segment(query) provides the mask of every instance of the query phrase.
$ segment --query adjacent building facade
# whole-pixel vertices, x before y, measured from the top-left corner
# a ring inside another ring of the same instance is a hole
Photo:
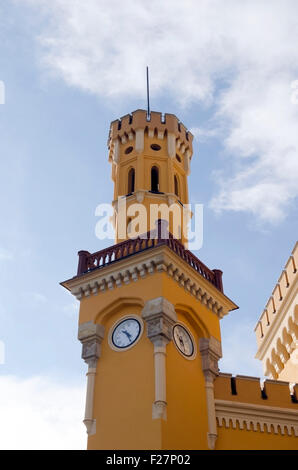
[[[88,449],[298,449],[298,414],[297,391],[294,385],[269,379],[262,387],[258,378],[220,374],[218,370],[218,360],[222,357],[220,320],[238,306],[224,294],[221,270],[209,268],[187,249],[187,238],[184,230],[185,218],[176,219],[172,213],[165,225],[161,212],[151,212],[152,206],[158,204],[183,208],[187,206],[188,198],[187,178],[189,174],[192,155],[192,135],[175,116],[138,110],[111,123],[108,145],[114,185],[114,224],[116,231],[116,244],[96,253],[80,251],[77,275],[62,283],[80,302],[79,330],[78,337],[82,344],[82,357],[88,366],[85,423],[88,435]],[[142,218],[134,217],[135,204],[141,204],[145,209]],[[139,225],[146,227],[141,236],[130,237]],[[288,283],[294,279],[288,274]]]
[[[257,324],[255,329],[258,347],[256,357],[262,361],[265,375],[274,379],[287,381],[291,383],[298,383],[298,275],[297,271],[298,263],[298,242],[297,242],[284,268],[261,316]]]

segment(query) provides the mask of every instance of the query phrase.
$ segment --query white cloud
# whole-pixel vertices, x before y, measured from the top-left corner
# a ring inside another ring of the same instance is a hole
[[[5,363],[5,344],[1,339],[0,341],[0,365],[6,364]]]
[[[50,18],[48,25],[39,37],[43,53],[43,65],[51,72],[64,79],[66,83],[109,100],[117,100],[133,96],[145,100],[145,65],[149,64],[152,76],[151,85],[152,93],[157,96],[166,90],[175,97],[181,107],[198,100],[213,111],[213,122],[223,131],[226,154],[231,161],[228,173],[224,169],[216,175],[221,191],[212,198],[211,206],[217,211],[229,210],[249,212],[262,221],[279,222],[289,210],[289,206],[298,194],[297,180],[298,176],[298,107],[291,98],[291,83],[298,78],[298,31],[297,27],[298,3],[293,0],[272,0],[269,8],[267,0],[238,1],[234,0],[186,0],[182,2],[178,0],[153,1],[128,0],[122,4],[115,0],[81,2],[77,0],[26,0],[31,5],[36,6]]]
[[[0,247],[0,260],[12,260],[13,258],[13,254],[9,251],[5,249],[1,249]]]
[[[28,292],[24,293],[25,297],[31,301],[32,301],[38,304],[42,303],[43,304],[47,302],[47,299],[45,295],[38,292]]]
[[[74,300],[73,301],[65,305],[64,304],[63,310],[66,315],[70,317],[77,317],[79,311],[79,307],[80,305],[78,301]]]
[[[194,127],[196,128],[191,128],[190,131],[194,136],[195,138],[201,142],[204,141],[214,138],[219,136],[219,130],[216,128],[198,127]]]
[[[265,221],[278,222],[286,216],[289,204],[298,196],[297,180],[298,176],[298,106],[294,106],[291,102],[290,78],[282,74],[274,77],[260,76],[245,73],[240,76],[232,87],[222,95],[219,110],[222,117],[229,116],[229,131],[225,140],[226,150],[237,158],[237,170],[234,176],[225,178],[221,176],[221,191],[212,201],[212,207],[216,210],[224,210],[249,211]]]
[[[0,448],[4,450],[25,449],[86,449],[86,434],[82,419],[84,408],[84,397],[85,391],[84,387],[68,386],[56,383],[45,377],[35,377],[24,379],[11,376],[1,376],[0,381]]]

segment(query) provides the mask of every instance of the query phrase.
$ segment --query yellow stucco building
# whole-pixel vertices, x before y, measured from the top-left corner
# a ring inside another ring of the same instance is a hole
[[[152,112],[148,117],[146,111],[138,110],[111,123],[108,145],[114,185],[114,225],[116,232],[116,244],[96,253],[80,251],[77,275],[62,283],[80,302],[79,329],[78,337],[82,344],[82,357],[88,365],[86,406],[84,422],[88,432],[88,449],[289,449],[298,449],[298,414],[297,391],[294,385],[267,379],[261,389],[259,378],[219,374],[217,361],[222,357],[220,319],[238,306],[224,294],[221,270],[210,269],[187,249],[186,218],[176,219],[172,213],[166,226],[162,221],[161,212],[150,212],[153,204],[186,208],[188,203],[187,177],[189,173],[192,154],[192,135],[174,115]],[[136,221],[135,203],[146,209]],[[146,228],[140,237],[131,237],[138,226]],[[293,254],[297,266],[297,249]],[[262,352],[260,358],[268,355]]]
[[[276,284],[264,310],[257,324],[255,329],[258,347],[256,357],[262,361],[265,375],[271,378],[281,380],[287,381],[291,383],[298,383],[298,276],[297,272],[298,260],[298,242],[297,242]]]

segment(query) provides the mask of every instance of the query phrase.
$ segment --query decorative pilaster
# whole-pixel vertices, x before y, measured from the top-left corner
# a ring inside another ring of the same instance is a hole
[[[147,325],[147,335],[154,345],[155,388],[155,399],[152,410],[152,419],[162,419],[166,420],[166,408],[167,404],[166,399],[166,346],[172,339],[172,334],[173,326],[177,320],[176,312],[173,305],[168,300],[163,297],[160,297],[147,301],[142,312],[142,317],[145,321]]]
[[[176,137],[174,133],[170,133],[169,131],[168,136],[168,141],[167,139],[168,148],[168,154],[170,158],[174,158],[176,153]]]
[[[140,128],[141,129],[136,129],[136,133],[135,148],[136,152],[139,153],[143,152],[144,148],[144,129]]]
[[[189,176],[190,172],[190,164],[191,154],[190,150],[186,150],[184,160],[184,169],[186,173],[187,176]]]
[[[101,354],[101,343],[104,337],[104,326],[96,324],[90,321],[79,325],[78,338],[82,344],[82,357],[88,365],[87,380],[87,386],[86,399],[84,423],[86,427],[88,435],[92,435],[96,433],[96,421],[93,417],[93,407],[94,397],[95,379],[97,362]]]
[[[216,415],[215,411],[214,390],[214,380],[219,373],[218,366],[218,360],[222,357],[221,344],[218,340],[213,337],[209,338],[211,339],[203,338],[199,339],[199,345],[202,361],[202,368],[205,378],[205,384],[207,405],[208,421],[208,431],[207,435],[208,445],[210,449],[214,450],[217,437]]]
[[[114,141],[114,148],[113,159],[114,163],[118,164],[120,159],[120,143],[118,138],[117,137]]]

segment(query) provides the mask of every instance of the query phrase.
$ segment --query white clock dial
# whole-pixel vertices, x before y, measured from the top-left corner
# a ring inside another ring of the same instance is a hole
[[[179,324],[176,324],[173,329],[173,336],[175,344],[180,352],[186,357],[190,357],[194,355],[194,344],[190,334],[189,333],[185,327]]]
[[[122,349],[127,348],[134,344],[140,335],[141,331],[141,324],[137,319],[133,318],[126,318],[119,322],[116,326],[113,331],[112,336],[112,342],[115,347]]]

